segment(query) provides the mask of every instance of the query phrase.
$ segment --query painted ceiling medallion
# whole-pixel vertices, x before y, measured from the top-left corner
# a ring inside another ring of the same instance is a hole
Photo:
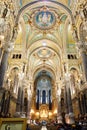
[[[46,49],[42,49],[38,51],[37,55],[41,58],[47,58],[51,56],[51,51]]]
[[[34,22],[37,28],[38,27],[40,29],[46,30],[52,28],[55,23],[56,19],[54,13],[49,11],[50,10],[40,10],[42,11],[38,11],[35,15],[34,18]]]

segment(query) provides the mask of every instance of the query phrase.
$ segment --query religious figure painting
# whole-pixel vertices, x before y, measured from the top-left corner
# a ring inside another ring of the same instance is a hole
[[[0,118],[0,130],[25,130],[26,128],[26,119],[24,118]]]
[[[20,124],[15,124],[9,123],[11,124],[6,123],[8,124],[3,124],[1,128],[1,130],[22,130],[22,125]]]
[[[52,27],[55,23],[55,16],[52,12],[48,11],[41,11],[37,13],[34,18],[34,21],[37,27],[43,29],[48,29]]]

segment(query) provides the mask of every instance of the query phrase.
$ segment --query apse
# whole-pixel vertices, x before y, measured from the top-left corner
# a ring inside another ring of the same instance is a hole
[[[36,109],[39,109],[39,105],[44,104],[48,104],[49,106],[49,108],[51,108],[50,105],[51,107],[52,99],[52,94],[51,96],[52,90],[52,80],[50,76],[50,73],[46,71],[41,71],[40,73],[39,71],[38,78],[36,80]]]

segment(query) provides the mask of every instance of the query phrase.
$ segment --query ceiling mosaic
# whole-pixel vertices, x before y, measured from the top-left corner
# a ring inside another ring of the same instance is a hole
[[[52,25],[53,27],[56,21],[55,15],[51,12],[46,10],[42,10],[44,11],[41,11],[35,14],[34,18],[34,22],[37,27],[44,30],[47,29],[53,28],[52,27]]]
[[[34,31],[36,29],[38,29],[42,32],[46,32],[52,29],[53,31],[53,29],[56,30],[60,24],[65,22],[67,18],[67,14],[66,16],[64,12],[57,9],[57,10],[54,8],[50,7],[50,8],[47,6],[41,6],[43,7],[33,8],[32,9],[27,11],[23,14],[23,19],[24,17],[25,24],[29,24],[32,28],[33,29],[34,27]]]

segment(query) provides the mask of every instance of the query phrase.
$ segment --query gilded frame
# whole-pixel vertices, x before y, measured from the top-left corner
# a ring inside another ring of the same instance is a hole
[[[0,118],[0,130],[26,130],[26,126],[27,122],[26,118]]]

